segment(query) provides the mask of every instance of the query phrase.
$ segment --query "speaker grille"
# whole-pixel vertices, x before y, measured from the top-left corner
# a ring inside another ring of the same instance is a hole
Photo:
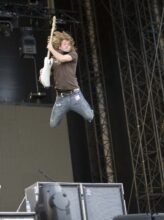
[[[118,186],[95,185],[94,185],[83,185],[84,187],[84,198],[86,206],[86,214],[88,219],[91,220],[112,220],[114,216],[125,214],[124,204],[122,196],[121,188]]]

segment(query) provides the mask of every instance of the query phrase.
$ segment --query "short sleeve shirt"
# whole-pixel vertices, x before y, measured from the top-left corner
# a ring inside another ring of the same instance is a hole
[[[74,51],[68,53],[72,58],[73,59],[69,62],[66,62],[58,64],[54,64],[53,67],[53,74],[55,82],[55,87],[56,89],[65,90],[72,90],[78,88],[80,88],[79,87],[76,75],[76,69],[77,65],[78,57],[77,53]]]

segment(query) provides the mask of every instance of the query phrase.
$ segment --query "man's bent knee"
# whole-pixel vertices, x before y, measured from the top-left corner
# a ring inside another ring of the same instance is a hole
[[[50,120],[50,127],[53,128],[59,127],[57,126],[61,123],[59,122],[57,122],[53,120]]]

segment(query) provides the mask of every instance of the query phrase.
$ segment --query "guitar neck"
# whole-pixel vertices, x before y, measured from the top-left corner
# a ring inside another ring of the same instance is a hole
[[[52,43],[53,34],[56,28],[55,29],[56,23],[56,18],[54,15],[53,20],[53,21],[51,30],[49,42]],[[47,54],[47,58],[50,58],[50,52],[48,49]]]

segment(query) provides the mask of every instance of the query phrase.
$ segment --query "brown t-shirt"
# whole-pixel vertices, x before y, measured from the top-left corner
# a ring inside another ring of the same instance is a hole
[[[78,56],[76,52],[74,51],[67,53],[72,57],[72,61],[68,62],[66,62],[58,64],[54,63],[52,69],[55,82],[55,87],[56,89],[65,90],[72,90],[78,88],[80,88],[79,87],[76,75],[76,71]]]

